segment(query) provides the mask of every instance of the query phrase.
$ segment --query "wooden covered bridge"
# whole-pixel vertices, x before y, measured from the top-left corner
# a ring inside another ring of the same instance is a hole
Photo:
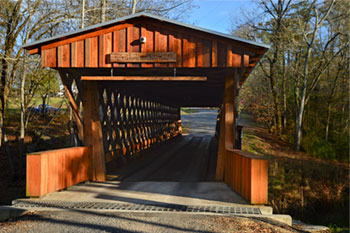
[[[61,150],[34,153],[27,156],[27,196],[38,196],[61,189],[86,180],[101,181],[106,180],[106,162],[119,157],[130,158],[162,141],[172,139],[181,133],[180,107],[215,107],[222,108],[216,171],[216,181],[223,181],[252,203],[262,204],[267,202],[267,161],[234,148],[234,142],[236,137],[237,99],[239,89],[259,60],[267,50],[269,46],[152,15],[142,13],[125,17],[28,44],[24,46],[30,54],[40,54],[43,67],[53,68],[59,72],[72,109],[78,137],[85,147],[70,148]],[[72,91],[75,85],[78,91]]]

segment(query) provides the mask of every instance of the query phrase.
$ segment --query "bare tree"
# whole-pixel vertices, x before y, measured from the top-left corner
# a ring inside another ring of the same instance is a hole
[[[305,44],[305,54],[303,55],[304,61],[302,67],[301,81],[301,85],[296,85],[296,93],[298,108],[296,115],[295,140],[295,148],[298,152],[300,150],[300,146],[302,135],[302,128],[304,116],[305,107],[310,99],[310,95],[315,89],[318,83],[326,69],[331,63],[335,56],[334,55],[330,57],[323,56],[323,62],[321,61],[318,66],[318,70],[317,74],[311,79],[310,74],[310,60],[316,38],[319,31],[324,22],[327,18],[331,10],[335,3],[335,0],[332,0],[322,15],[316,5],[316,0],[314,0],[310,5],[308,10],[309,14],[307,17],[307,21],[301,18],[299,19],[300,27],[302,31],[303,41],[304,46]],[[330,38],[323,49],[324,53],[329,45],[339,34],[337,34]],[[308,28],[311,23],[313,26],[311,29]],[[345,47],[343,46],[338,52],[336,55]],[[308,84],[310,78],[311,80],[311,85]],[[313,24],[311,22],[311,20],[315,20]],[[312,15],[311,13],[315,13]]]

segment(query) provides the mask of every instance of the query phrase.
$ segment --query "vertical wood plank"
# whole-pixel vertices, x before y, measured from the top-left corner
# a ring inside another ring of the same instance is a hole
[[[174,36],[171,32],[171,35],[169,32],[168,39],[168,52],[175,52],[174,49],[175,51],[174,46]],[[169,62],[168,67],[175,67],[176,65],[176,63],[170,63]]]
[[[41,159],[40,155],[29,155],[27,156],[26,165],[27,166],[26,173],[26,196],[36,197],[40,196],[41,184]]]
[[[49,67],[53,68],[57,67],[57,47],[45,50],[42,51],[42,57],[44,57],[44,59],[42,61],[42,67]]]
[[[210,67],[211,63],[211,45],[210,41],[206,40],[202,40],[202,45],[203,67]]]
[[[142,44],[141,47],[141,52],[145,52],[149,53],[154,52],[154,33],[150,28],[142,27],[141,30],[141,36],[146,37],[146,43]],[[154,67],[154,64],[152,63],[142,63],[142,67]]]
[[[233,53],[232,56],[232,66],[236,68],[240,68],[241,66],[241,55]]]
[[[218,58],[217,59],[218,67],[226,67],[227,63],[227,46],[225,44],[219,43],[218,44],[218,49],[217,47],[218,51],[217,56]]]
[[[251,187],[250,194],[251,198],[250,200],[251,204],[266,204],[268,201],[268,161],[266,160],[260,160],[252,159],[251,164]]]
[[[224,180],[224,167],[225,149],[225,141],[224,143],[225,135],[225,110],[224,105],[221,110],[220,130],[218,148],[217,162],[216,173],[216,181],[218,181],[220,182]]]
[[[174,52],[176,52],[176,56],[177,60],[176,63],[176,67],[182,67],[182,60],[183,62],[182,56],[183,58],[182,49],[182,36],[181,34],[177,34],[177,35],[174,39]]]
[[[61,67],[66,68],[70,67],[70,44],[64,44],[66,45],[62,45],[57,48],[58,56],[57,54],[58,62],[58,67]]]
[[[114,31],[113,34],[113,52],[126,52],[127,47],[126,43],[127,39],[127,32],[126,34],[127,29],[120,29],[122,30]],[[125,67],[126,65],[127,64],[119,63],[115,63],[114,62],[113,67]]]
[[[98,49],[99,51],[98,44],[98,37],[94,37],[90,38],[87,38],[85,41],[85,59],[86,67],[90,67],[97,68],[98,66]]]
[[[163,32],[156,30],[155,33],[155,52],[167,52],[168,48],[167,47],[167,34],[164,32]],[[167,67],[167,64],[155,63],[155,67]]]
[[[127,30],[127,52],[140,52],[140,45],[139,41],[140,35],[140,28],[138,27],[128,27]],[[134,63],[133,64],[129,63],[128,65],[127,63],[127,67],[140,67],[140,64]]]
[[[48,175],[47,158],[47,154],[42,154],[40,155],[41,163],[41,181],[40,192],[40,196],[47,194],[48,180]]]
[[[236,73],[228,72],[225,77],[225,83],[224,94],[223,107],[221,119],[220,130],[219,146],[217,162],[216,179],[218,181],[223,181],[224,177],[224,172],[226,168],[226,149],[234,149],[235,133],[235,122],[234,103],[235,99],[234,90],[234,86]]]
[[[218,57],[217,45],[217,41],[213,40],[212,43],[212,52],[211,57],[212,67],[217,67]]]
[[[183,67],[195,67],[196,63],[196,45],[193,41],[193,39],[188,37],[184,37],[183,40]]]
[[[106,60],[107,54],[110,54],[112,51],[112,32],[105,34],[99,36],[99,67],[111,67],[111,64],[107,62],[107,58]]]
[[[244,53],[244,67],[248,67],[249,65],[249,55],[245,55]]]
[[[55,182],[56,178],[55,180],[57,173],[56,168],[55,164],[56,165],[55,161],[56,151],[51,151],[47,153],[48,167],[48,187],[47,192],[49,193],[54,192],[56,191]]]
[[[196,53],[197,58],[196,61],[197,59],[196,66],[199,67],[203,67],[203,44],[201,39],[198,39],[198,41],[196,41],[197,49],[196,47],[196,51],[197,55]]]
[[[83,105],[84,109],[84,144],[89,147],[89,153],[91,158],[92,164],[92,179],[95,181],[105,181],[105,175],[106,171],[105,164],[104,150],[103,145],[102,128],[99,117],[99,108],[98,83],[95,81],[84,81]]]
[[[228,45],[227,46],[227,53],[226,66],[228,67],[232,67],[232,62],[233,62],[232,58],[233,60],[232,53],[232,47]]]
[[[72,43],[71,46],[71,66],[74,67],[84,67],[84,53],[85,55],[84,46],[84,42],[82,39],[81,41],[77,41]]]
[[[72,42],[71,45],[71,66],[73,67],[77,67],[77,42]]]

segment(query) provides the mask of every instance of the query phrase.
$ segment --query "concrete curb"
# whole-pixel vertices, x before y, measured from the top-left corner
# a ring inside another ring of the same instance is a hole
[[[248,214],[250,215],[245,214],[243,215],[238,215],[236,216],[241,216],[254,218],[259,219],[265,219],[275,221],[279,223],[285,224],[289,226],[292,226],[292,217],[290,215],[274,214],[268,214],[256,215]]]
[[[28,211],[26,208],[18,208],[10,206],[0,206],[0,221],[2,221],[10,218],[17,217],[24,214]]]

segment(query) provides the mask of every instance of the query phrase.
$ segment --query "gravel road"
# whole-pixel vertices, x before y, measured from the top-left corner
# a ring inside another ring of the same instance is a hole
[[[250,219],[242,217],[222,216],[213,216],[194,214],[164,213],[132,213],[110,212],[64,211],[48,211],[46,212],[35,213],[21,217],[12,221],[4,223],[0,223],[0,232],[17,232],[21,233],[54,232],[87,232],[150,232],[154,233],[161,232],[199,232],[203,233],[212,232],[299,232],[287,226],[278,226],[255,219]]]

